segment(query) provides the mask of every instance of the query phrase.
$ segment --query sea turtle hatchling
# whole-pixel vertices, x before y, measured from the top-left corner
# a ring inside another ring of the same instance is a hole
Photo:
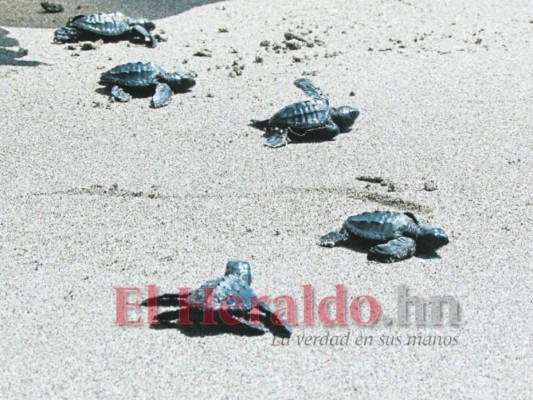
[[[168,104],[172,98],[173,92],[184,92],[195,85],[195,80],[192,75],[178,71],[170,73],[166,72],[159,66],[150,62],[148,63],[137,62],[124,64],[115,67],[101,75],[100,83],[106,85],[111,86],[111,94],[116,100],[124,102],[131,100],[131,95],[124,90],[139,92],[144,92],[149,91],[151,94],[155,88],[155,93],[152,98],[152,107],[157,108],[162,107]]]
[[[169,311],[158,314],[156,318],[161,323],[170,323],[175,320],[180,323],[179,319],[184,309],[188,308],[190,321],[197,325],[202,322],[209,324],[206,320],[208,312],[212,312],[214,324],[228,328],[237,328],[255,334],[263,334],[269,331],[279,336],[288,337],[292,334],[292,328],[280,319],[276,315],[269,305],[259,300],[250,286],[252,280],[250,263],[243,261],[232,260],[227,263],[225,275],[218,279],[207,281],[198,288],[185,293],[173,294],[167,294],[143,301],[142,305],[147,306],[155,305],[160,306],[179,306],[178,311]],[[258,312],[258,319],[254,322],[251,316],[251,312]],[[221,308],[227,311],[227,316],[221,316]],[[232,318],[231,324],[228,325],[227,317]]]
[[[300,89],[312,99],[291,104],[285,107],[273,115],[270,119],[262,120],[252,120],[251,125],[259,129],[266,130],[267,146],[275,148],[285,145],[289,139],[294,140],[330,140],[340,133],[347,133],[359,115],[359,110],[350,106],[330,107],[328,99],[318,87],[308,78],[300,78],[294,81],[294,85]]]
[[[54,34],[54,40],[61,43],[70,42],[76,42],[86,40],[92,40],[100,38],[142,37],[144,40],[149,39],[149,45],[154,48],[157,44],[157,40],[151,32],[155,29],[155,25],[152,21],[142,18],[138,18],[126,16],[119,12],[112,13],[100,13],[88,15],[79,15],[72,18],[67,22],[67,26],[56,30]]]
[[[427,251],[436,250],[449,243],[448,235],[440,228],[431,227],[421,224],[413,214],[387,211],[377,211],[375,212],[367,212],[349,217],[344,223],[342,229],[337,232],[331,232],[321,238],[319,244],[323,246],[330,247],[340,244],[351,238],[359,238],[378,243],[369,249],[368,259],[383,262],[396,262],[410,257],[414,254],[417,247]]]

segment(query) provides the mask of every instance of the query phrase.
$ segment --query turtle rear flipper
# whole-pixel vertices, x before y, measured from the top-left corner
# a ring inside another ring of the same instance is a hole
[[[169,104],[173,95],[173,93],[169,85],[164,83],[157,83],[156,90],[154,95],[152,98],[152,106],[155,108],[159,108],[165,106]]]
[[[370,248],[368,255],[368,259],[387,263],[397,262],[410,257],[415,253],[416,247],[416,243],[413,239],[402,236],[383,244],[377,245]]]
[[[262,301],[258,303],[259,310],[264,313],[264,316],[260,317],[262,321],[271,331],[274,334],[281,337],[290,337],[293,331],[292,327],[288,325],[275,314],[273,312],[269,305]]]
[[[278,132],[269,132],[267,136],[266,137],[267,141],[266,145],[270,147],[275,148],[281,147],[287,144],[288,133],[289,132],[285,129]]]
[[[337,231],[331,232],[321,237],[319,241],[319,245],[325,247],[333,247],[348,240],[349,238],[349,233],[343,230],[341,231]]]
[[[325,95],[320,88],[317,87],[310,79],[306,78],[300,78],[294,81],[294,85],[300,89],[308,96],[314,99],[318,100],[329,101]]]
[[[114,85],[111,90],[111,95],[117,100],[121,102],[127,102],[131,100],[132,96],[124,91],[122,88],[117,85]]]

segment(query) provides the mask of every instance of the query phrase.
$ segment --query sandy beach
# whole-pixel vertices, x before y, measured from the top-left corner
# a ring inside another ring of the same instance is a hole
[[[54,28],[64,24],[77,3],[65,1],[66,12],[44,17],[23,11],[38,9],[38,2],[13,2],[1,1],[0,48],[0,275],[1,319],[0,398],[202,398],[525,399],[533,393],[531,288],[533,282],[531,233],[533,45],[533,11],[527,1],[380,1],[309,0],[305,2],[232,0],[203,5],[182,12],[167,0],[151,16],[169,39],[154,49],[123,40],[88,51],[52,43]],[[116,325],[116,287],[139,287],[141,301],[147,297],[146,285],[155,284],[163,294],[221,276],[229,258],[251,261],[254,290],[261,295],[288,295],[296,299],[298,322],[302,317],[303,284],[313,285],[315,302],[335,294],[335,285],[345,284],[347,299],[369,294],[379,301],[382,314],[396,318],[398,286],[405,285],[413,297],[452,296],[460,303],[461,324],[430,327],[379,323],[362,328],[351,321],[342,326],[296,325],[290,343],[284,345],[270,333],[252,337],[227,333],[195,334],[178,329],[150,329],[144,308],[140,326]],[[347,216],[377,209],[413,212],[423,222],[446,229],[451,242],[434,257],[416,256],[393,265],[370,262],[365,252],[317,246],[318,237],[341,226]],[[324,143],[292,143],[280,149],[267,148],[261,132],[248,125],[251,118],[267,118],[286,105],[306,98],[292,83],[300,76],[308,76],[327,93],[332,105],[352,105],[362,111],[351,132]],[[179,69],[196,74],[197,85],[189,92],[175,95],[168,107],[152,110],[149,98],[135,98],[127,103],[113,102],[98,81],[101,73],[118,64],[150,60],[170,70]],[[405,345],[409,336],[455,337],[454,344]],[[348,335],[351,343],[305,344],[297,338]],[[288,30],[304,36],[313,46],[287,50],[284,35]],[[382,344],[383,337],[399,337],[401,344]],[[372,336],[372,344],[357,345],[357,337]],[[366,182],[359,177],[379,177],[385,184]],[[193,56],[206,48],[212,57]],[[122,12],[136,12],[135,1]]]

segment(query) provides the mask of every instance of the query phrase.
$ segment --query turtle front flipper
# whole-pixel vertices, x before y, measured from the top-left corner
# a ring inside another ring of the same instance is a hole
[[[147,37],[150,41],[150,47],[156,47],[158,42],[154,35],[151,34],[144,26],[140,25],[134,25],[131,27],[131,31],[133,34],[137,34],[146,39]]]
[[[287,323],[279,318],[273,311],[269,305],[262,301],[258,301],[258,306],[259,310],[264,314],[260,316],[261,321],[265,326],[269,328],[272,333],[278,336],[283,337],[291,337],[293,330],[291,326],[287,325]]]
[[[403,236],[401,236],[386,243],[371,247],[368,254],[368,259],[386,263],[390,263],[400,261],[411,257],[415,253],[416,247],[416,243],[413,239]]]
[[[153,108],[159,108],[165,106],[169,104],[173,95],[173,93],[169,85],[165,83],[157,83],[156,90],[154,95],[152,98],[152,104]]]
[[[308,96],[314,99],[318,100],[322,100],[327,102],[327,98],[320,88],[317,87],[310,79],[306,78],[300,78],[294,81],[294,85],[300,89]]]
[[[334,231],[327,234],[321,237],[319,241],[319,245],[325,247],[333,247],[346,241],[349,239],[349,234],[346,230],[343,230],[339,231]]]
[[[266,146],[270,147],[275,148],[281,147],[287,144],[288,134],[288,129],[284,129],[279,131],[273,132],[268,132],[267,136],[266,137],[267,141]]]
[[[117,85],[114,85],[111,90],[111,95],[117,100],[121,102],[127,102],[131,100],[132,96],[124,91],[122,88]]]
[[[61,43],[72,43],[80,41],[87,39],[88,35],[84,32],[74,27],[65,27],[57,29],[54,33],[54,41]]]

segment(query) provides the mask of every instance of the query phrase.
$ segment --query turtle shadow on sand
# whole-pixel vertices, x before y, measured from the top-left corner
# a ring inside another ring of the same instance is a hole
[[[199,337],[214,336],[222,334],[232,334],[238,336],[248,336],[250,337],[263,335],[265,333],[255,329],[251,329],[245,325],[239,324],[232,325],[226,324],[221,321],[219,316],[215,314],[216,323],[212,324],[203,324],[204,314],[190,309],[188,317],[190,323],[180,323],[179,319],[185,310],[181,304],[182,300],[178,296],[170,294],[166,294],[157,297],[148,299],[141,303],[140,305],[145,307],[149,304],[157,304],[158,307],[178,307],[174,310],[161,312],[155,316],[157,322],[150,325],[151,329],[158,330],[175,329],[179,331],[187,337]],[[269,326],[269,330],[274,336],[287,337],[287,331],[269,323],[264,316],[259,316],[262,323]]]
[[[129,92],[130,96],[135,99],[148,98],[152,97],[154,93],[154,88],[137,88],[134,90]],[[111,88],[108,86],[103,86],[95,89],[95,93],[109,98],[115,101],[111,92]]]
[[[30,66],[34,67],[44,64],[38,61],[26,60],[19,60],[24,57],[29,53],[26,49],[19,47],[19,41],[11,37],[8,37],[9,33],[7,30],[0,28],[0,65],[21,66]]]
[[[340,243],[336,246],[339,247],[344,248],[363,254],[368,254],[371,247],[375,246],[376,242],[371,240],[360,238],[356,238],[350,237],[346,242]],[[427,259],[441,259],[442,257],[434,250],[422,249],[417,249],[417,251],[413,256],[414,258]]]
[[[135,89],[128,92],[132,98],[136,99],[141,98],[149,98],[153,96],[154,92],[154,87],[148,87],[144,88],[140,87],[135,88]],[[107,86],[103,86],[95,89],[95,93],[106,97],[113,98],[111,91],[111,87]],[[175,93],[180,94],[184,94],[192,91],[189,89],[185,90],[176,91]]]
[[[291,145],[296,144],[322,143],[323,142],[335,142],[337,138],[344,134],[349,133],[354,129],[351,128],[347,130],[339,133],[339,136],[331,138],[326,138],[318,136],[310,135],[305,136],[296,138],[293,138],[289,141]],[[268,139],[272,134],[261,129],[252,123],[250,123],[247,125],[256,129],[263,131],[262,138]]]

